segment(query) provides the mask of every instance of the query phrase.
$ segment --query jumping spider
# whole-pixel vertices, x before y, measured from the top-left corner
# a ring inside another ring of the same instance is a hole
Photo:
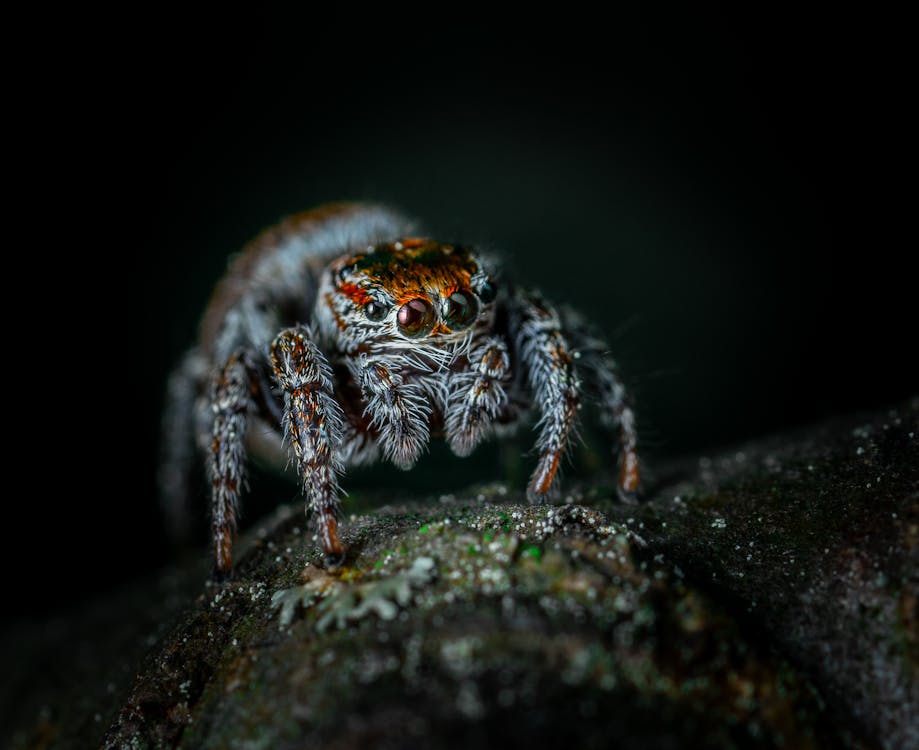
[[[387,208],[355,204],[332,204],[294,216],[259,236],[232,263],[204,314],[199,345],[188,352],[170,379],[161,484],[173,525],[184,526],[195,442],[204,459],[211,487],[213,549],[217,574],[229,574],[232,564],[231,548],[247,452],[284,466],[290,459],[298,474],[309,510],[316,516],[328,565],[340,564],[344,551],[338,534],[339,478],[345,466],[371,463],[382,457],[404,469],[412,468],[432,436],[444,437],[455,454],[466,457],[487,436],[512,430],[531,408],[537,415],[539,461],[526,490],[530,502],[545,501],[556,483],[557,470],[576,427],[582,396],[597,400],[604,423],[618,431],[620,496],[633,499],[639,483],[635,420],[611,357],[573,312],[557,310],[538,295],[502,279],[496,262],[470,248],[419,237],[412,223]]]

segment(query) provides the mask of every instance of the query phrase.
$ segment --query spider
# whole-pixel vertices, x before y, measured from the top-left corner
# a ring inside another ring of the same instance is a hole
[[[168,517],[176,533],[187,527],[189,490],[196,443],[210,481],[212,541],[216,576],[226,576],[232,570],[232,544],[248,452],[282,467],[289,462],[295,467],[309,511],[316,517],[328,567],[340,566],[345,552],[338,532],[339,478],[345,467],[386,459],[404,470],[413,467],[432,437],[443,437],[456,455],[467,456],[485,437],[508,434],[531,411],[536,413],[538,463],[526,490],[530,502],[544,502],[554,494],[560,462],[568,450],[585,396],[596,400],[604,423],[618,432],[619,496],[634,502],[639,482],[635,418],[612,358],[575,313],[554,307],[541,297],[502,278],[498,262],[468,247],[422,238],[411,221],[385,207],[348,203],[328,205],[290,217],[257,237],[231,263],[203,317],[199,344],[188,352],[170,378],[164,422],[165,448],[160,479]]]

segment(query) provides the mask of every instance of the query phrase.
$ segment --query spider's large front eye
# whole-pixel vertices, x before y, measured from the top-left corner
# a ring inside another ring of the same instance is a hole
[[[364,306],[364,313],[367,319],[374,322],[382,320],[386,315],[389,308],[377,301],[371,300]]]
[[[397,323],[404,334],[410,337],[419,337],[429,332],[434,325],[434,309],[430,302],[420,297],[409,301],[400,308],[397,315]]]
[[[478,313],[479,306],[476,297],[471,293],[464,291],[456,291],[445,300],[444,311],[444,319],[447,325],[453,330],[460,330],[469,326],[475,319]]]

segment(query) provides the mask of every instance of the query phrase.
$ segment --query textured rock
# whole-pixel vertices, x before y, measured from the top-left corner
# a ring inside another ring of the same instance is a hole
[[[608,477],[573,486],[564,506],[528,506],[517,488],[498,482],[452,496],[400,503],[346,519],[347,565],[335,573],[325,571],[298,508],[280,510],[251,535],[233,583],[205,587],[200,569],[170,587],[171,622],[139,617],[149,648],[130,679],[122,656],[109,702],[76,698],[73,686],[9,695],[9,715],[17,718],[13,747],[73,746],[226,748],[522,746],[566,741],[587,747],[680,747],[695,743],[716,747],[917,747],[917,549],[919,534],[919,402],[876,417],[836,423],[678,467],[639,507],[617,504]],[[108,647],[87,645],[82,664],[133,651],[108,638]],[[136,594],[111,601],[109,621],[133,611]],[[10,656],[19,665],[41,649],[41,637],[33,645]],[[111,680],[99,670],[98,686]]]
[[[635,558],[637,537],[596,510],[579,505],[534,507],[506,502],[499,488],[486,488],[475,498],[388,508],[348,524],[351,564],[334,576],[302,560],[298,517],[282,523],[245,559],[238,582],[210,593],[151,658],[107,738],[112,747],[135,740],[168,746],[179,737],[187,747],[360,747],[375,742],[397,747],[461,747],[473,742],[529,743],[548,738],[604,747],[612,739],[638,748],[648,741],[676,746],[688,739],[722,746],[773,745],[784,739],[803,747],[834,736],[818,715],[816,698],[787,665],[752,645],[718,606],[675,580],[662,564]],[[276,604],[306,605],[286,624],[267,600],[277,591]]]
[[[864,734],[891,748],[919,748],[919,428],[919,403],[872,417],[843,421],[791,437],[754,444],[713,460],[701,459],[697,476],[656,493],[654,501],[640,508],[648,545],[682,567],[683,572],[720,601],[728,602],[752,624],[763,630],[783,653],[810,676],[842,720],[850,715]]]

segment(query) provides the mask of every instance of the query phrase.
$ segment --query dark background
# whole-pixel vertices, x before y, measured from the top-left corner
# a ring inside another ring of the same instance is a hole
[[[916,244],[903,219],[915,213],[901,184],[908,171],[906,105],[916,89],[905,81],[905,52],[896,18],[698,13],[499,21],[482,12],[437,11],[446,17],[400,19],[349,12],[136,19],[126,24],[103,66],[111,75],[92,148],[119,175],[113,186],[131,230],[112,237],[100,233],[98,260],[119,272],[119,285],[84,300],[98,345],[120,344],[104,374],[86,374],[86,391],[103,406],[98,424],[111,435],[75,468],[97,488],[90,504],[65,502],[52,515],[39,503],[24,509],[27,525],[44,524],[51,553],[39,578],[74,570],[79,581],[52,598],[27,580],[18,592],[22,613],[46,613],[153,571],[168,559],[153,489],[164,378],[183,350],[194,342],[199,315],[230,254],[279,217],[334,199],[369,199],[387,202],[424,221],[431,234],[501,249],[517,278],[581,309],[605,331],[635,393],[646,454],[651,463],[669,455],[694,454],[838,413],[895,403],[917,389],[909,342],[915,322],[915,280],[904,263]],[[431,464],[448,490],[477,477],[435,449]],[[430,466],[409,475],[382,472],[385,481],[432,487]],[[294,488],[278,484],[283,499],[294,499]]]

